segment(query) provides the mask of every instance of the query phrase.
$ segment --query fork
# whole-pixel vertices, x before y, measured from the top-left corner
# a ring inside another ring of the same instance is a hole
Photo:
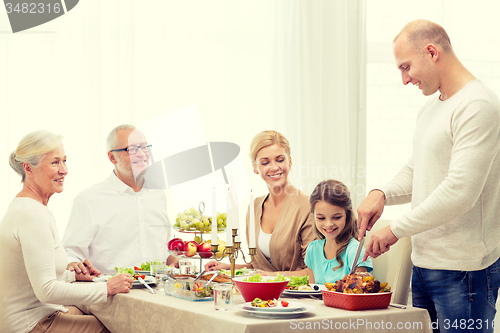
[[[140,277],[138,277],[138,279],[140,282],[142,284],[148,289],[150,293],[155,294],[157,293]]]
[[[214,273],[214,275],[208,280],[207,284],[211,282],[212,282],[212,281],[218,274],[218,272]]]
[[[193,282],[196,282],[199,278],[200,280],[201,276],[205,273],[205,270],[203,270],[195,279]]]

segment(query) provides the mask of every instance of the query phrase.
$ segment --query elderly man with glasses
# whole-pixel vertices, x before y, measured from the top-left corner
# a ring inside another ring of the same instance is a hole
[[[142,132],[131,125],[120,125],[111,131],[107,140],[108,158],[114,166],[113,173],[105,180],[81,192],[74,200],[69,222],[64,234],[63,243],[69,260],[68,269],[84,273],[91,268],[80,262],[87,257],[95,268],[104,273],[115,273],[114,267],[133,266],[152,260],[162,260],[167,257],[166,245],[169,237],[170,224],[168,218],[165,190],[149,189],[144,187],[144,177],[150,164],[150,148]],[[177,261],[174,257],[169,256],[166,264],[175,265]]]

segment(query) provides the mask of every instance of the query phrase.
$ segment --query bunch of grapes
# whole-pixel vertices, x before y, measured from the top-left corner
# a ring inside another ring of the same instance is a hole
[[[203,215],[193,207],[188,210],[184,210],[184,212],[178,213],[174,227],[180,230],[189,231],[198,231],[202,233],[207,233],[211,232],[212,228],[212,217],[210,216]],[[227,217],[226,213],[217,212],[217,226],[218,232],[223,232],[226,228],[226,221]]]

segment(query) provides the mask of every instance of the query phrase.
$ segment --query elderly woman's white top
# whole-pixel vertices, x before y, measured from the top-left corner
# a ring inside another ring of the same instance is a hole
[[[0,332],[15,332],[22,333],[31,331],[38,322],[45,317],[57,311],[68,311],[61,305],[86,304],[106,302],[107,298],[107,288],[105,283],[93,283],[75,284],[67,283],[75,281],[75,274],[66,270],[67,261],[66,254],[59,238],[54,217],[48,208],[35,200],[24,197],[16,197],[11,203],[0,224],[0,265],[1,269],[0,278]]]

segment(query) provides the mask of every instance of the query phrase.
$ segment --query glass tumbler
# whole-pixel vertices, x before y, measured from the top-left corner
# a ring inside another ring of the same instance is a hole
[[[192,262],[190,260],[186,259],[183,259],[179,260],[179,270],[181,275],[189,275],[194,273],[194,266]]]
[[[154,271],[152,268],[152,272],[154,272],[154,274],[156,281],[156,286],[157,290],[162,290],[164,287],[164,283],[166,279],[166,276],[169,271],[170,267],[166,265],[154,265]]]
[[[233,287],[231,283],[226,284],[216,284],[214,287],[214,306],[215,310],[222,311],[227,311],[231,310],[232,306],[233,291]]]

